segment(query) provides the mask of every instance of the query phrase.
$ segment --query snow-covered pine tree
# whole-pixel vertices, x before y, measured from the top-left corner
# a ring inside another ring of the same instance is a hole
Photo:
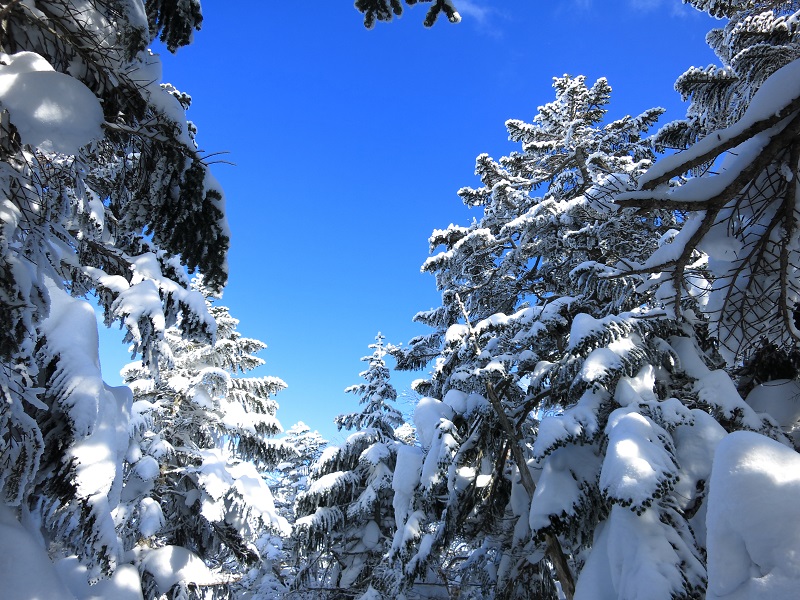
[[[32,508],[34,518],[60,551],[78,554],[91,579],[112,573],[123,551],[115,537],[111,512],[118,500],[121,456],[128,442],[117,435],[130,409],[130,395],[105,387],[98,367],[96,326],[91,306],[78,298],[95,292],[108,322],[124,323],[130,340],[148,363],[155,365],[166,328],[180,316],[187,336],[213,335],[214,323],[199,294],[189,291],[185,268],[204,271],[209,285],[217,290],[225,283],[228,237],[223,196],[195,148],[193,127],[185,119],[190,97],[161,82],[161,62],[146,49],[159,34],[173,50],[187,42],[202,20],[197,0],[172,3],[135,0],[52,0],[3,3],[0,42],[0,323],[0,486],[2,501],[22,512]],[[103,453],[92,451],[99,443],[109,450]]]
[[[294,508],[297,496],[301,492],[307,489],[310,468],[320,457],[324,449],[329,443],[318,431],[312,431],[304,422],[300,421],[285,431],[285,435],[281,438],[284,444],[293,449],[294,453],[281,462],[270,475],[271,485],[276,507],[281,515],[293,526],[295,520]]]
[[[296,519],[295,506],[298,495],[307,490],[311,466],[319,459],[329,442],[317,431],[311,431],[308,425],[300,421],[288,429],[280,440],[294,452],[286,458],[269,474],[267,479],[274,498],[275,506],[279,515],[285,519],[290,526],[294,527]],[[298,568],[302,569],[302,565],[298,565],[296,560],[295,537],[287,536],[282,539],[282,551],[280,573],[287,586],[293,587],[295,575]]]
[[[657,207],[682,213],[680,233],[643,263],[623,270],[629,275],[654,273],[648,281],[671,314],[689,320],[705,315],[742,393],[749,393],[747,403],[762,412],[760,427],[747,405],[741,406],[734,386],[723,372],[709,373],[686,342],[675,346],[685,372],[696,379],[691,395],[684,394],[684,406],[693,408],[694,428],[664,427],[675,446],[676,486],[671,494],[675,510],[687,518],[707,556],[706,598],[790,596],[797,587],[796,570],[777,565],[775,557],[797,555],[797,536],[783,529],[796,518],[787,516],[797,454],[762,436],[730,430],[753,428],[789,444],[775,425],[794,435],[800,416],[796,409],[798,333],[797,220],[798,135],[800,131],[800,53],[797,2],[697,1],[693,5],[730,20],[724,28],[714,30],[706,37],[722,62],[722,66],[688,70],[675,86],[691,102],[686,119],[666,126],[659,135],[659,144],[687,149],[663,160],[640,179],[638,191],[619,196],[618,204],[648,212]],[[630,539],[629,526],[617,508],[616,522],[597,529],[592,554],[585,565],[585,598],[613,597],[632,590],[601,583],[616,575],[614,566],[632,560],[633,550],[619,552],[621,536]],[[752,386],[775,377],[795,378],[773,386]],[[634,447],[614,441],[616,454],[630,454]],[[645,434],[631,413],[618,415]],[[724,388],[729,399],[725,402],[708,402]],[[630,473],[642,474],[629,459]],[[773,468],[779,472],[755,481]],[[757,492],[759,502],[749,502]],[[759,552],[768,545],[769,555]]]
[[[215,343],[187,340],[177,326],[165,331],[169,355],[161,356],[158,378],[140,363],[132,363],[123,369],[124,380],[133,391],[132,440],[127,455],[129,466],[122,495],[126,510],[118,514],[124,540],[134,549],[141,570],[147,574],[151,553],[177,549],[197,555],[210,568],[218,569],[215,582],[224,585],[242,576],[263,557],[274,561],[280,548],[279,536],[289,534],[288,522],[278,515],[263,475],[295,452],[284,442],[272,439],[283,430],[275,415],[278,407],[272,396],[286,386],[279,378],[241,376],[265,362],[254,354],[267,347],[262,342],[242,336],[237,330],[238,320],[231,316],[227,307],[215,304],[213,294],[198,276],[192,285],[206,300],[208,310],[218,326]],[[145,598],[154,598],[174,590],[163,589],[158,577],[144,577]],[[175,579],[171,584],[187,589],[195,582]],[[218,596],[229,586],[219,585]]]
[[[392,481],[398,449],[401,445],[393,431],[403,423],[402,415],[394,405],[397,393],[389,381],[390,373],[384,360],[386,353],[382,335],[378,333],[375,343],[368,345],[374,353],[361,359],[369,365],[360,375],[365,382],[346,388],[347,392],[360,395],[361,412],[337,416],[336,421],[339,428],[355,429],[342,446],[329,446],[311,469],[308,488],[298,496],[296,507],[297,518],[295,532],[298,553],[303,567],[298,576],[296,586],[302,590],[327,589],[329,594],[347,590],[348,595],[374,597],[378,593],[371,584],[384,578],[382,561],[394,533],[394,522]]]
[[[767,431],[771,429],[737,395],[726,373],[713,370],[701,344],[704,324],[670,318],[642,274],[627,271],[669,241],[679,223],[671,210],[653,210],[641,215],[613,204],[618,193],[632,190],[654,158],[650,142],[642,136],[662,111],[655,110],[602,125],[611,90],[603,79],[588,89],[582,77],[555,79],[556,100],[542,107],[531,125],[511,120],[507,125],[512,139],[522,143],[522,150],[496,162],[481,155],[476,170],[485,187],[460,191],[467,204],[483,207],[483,218],[472,225],[433,232],[431,248],[446,247],[422,267],[436,274],[444,305],[415,317],[436,330],[394,353],[401,368],[417,368],[436,356],[433,372],[420,389],[427,395],[414,414],[424,452],[408,505],[400,508],[393,552],[405,565],[406,586],[429,574],[429,562],[465,542],[472,550],[450,585],[481,586],[480,597],[523,598],[533,590],[542,597],[555,597],[553,574],[569,598],[576,579],[578,597],[691,597],[704,591],[703,532],[692,529],[701,521],[711,457],[707,451],[725,430],[709,413],[732,425]]]
[[[800,285],[794,265],[799,261],[796,195],[798,161],[796,141],[800,132],[800,89],[796,84],[800,67],[800,32],[796,2],[694,2],[695,6],[730,18],[725,27],[711,31],[707,39],[722,65],[688,69],[675,86],[690,103],[686,118],[665,126],[658,136],[659,145],[686,150],[662,161],[640,181],[640,191],[623,196],[619,204],[647,210],[659,205],[683,212],[685,223],[670,245],[634,270],[658,272],[651,282],[659,287],[670,309],[680,311],[681,298],[689,294],[703,298],[699,308],[710,318],[711,326],[731,367],[746,359],[750,376],[741,382],[743,392],[780,369],[797,375],[795,355],[798,338]]]
[[[476,549],[463,564],[460,584],[481,585],[481,593],[513,598],[525,587],[539,588],[541,594],[553,593],[548,574],[527,559],[538,551],[528,532],[521,482],[505,470],[512,448],[533,437],[536,423],[528,415],[574,402],[579,392],[570,385],[579,359],[568,361],[568,369],[554,369],[567,353],[570,326],[580,312],[603,318],[616,311],[633,311],[642,300],[634,297],[635,279],[607,279],[605,263],[629,259],[654,248],[673,222],[670,213],[642,219],[615,208],[610,201],[616,192],[632,188],[634,180],[655,158],[643,135],[663,111],[657,109],[602,125],[612,89],[603,78],[588,88],[583,77],[555,78],[556,100],[541,107],[532,124],[516,121],[506,123],[512,140],[522,143],[522,150],[496,162],[486,155],[478,156],[476,170],[484,187],[459,191],[466,205],[484,208],[482,219],[468,227],[452,226],[431,236],[431,251],[442,245],[446,249],[429,259],[422,269],[434,273],[444,302],[440,308],[419,314],[414,318],[433,327],[434,333],[411,340],[410,348],[394,350],[400,368],[417,369],[436,356],[433,373],[417,390],[431,397],[417,410],[417,428],[426,451],[418,496],[410,510],[434,517],[425,530],[399,531],[394,551],[415,569],[406,571],[410,581],[421,574],[431,548],[445,548],[469,538]],[[487,382],[498,390],[514,431],[505,431],[487,395]],[[628,328],[647,329],[649,322],[630,317]]]

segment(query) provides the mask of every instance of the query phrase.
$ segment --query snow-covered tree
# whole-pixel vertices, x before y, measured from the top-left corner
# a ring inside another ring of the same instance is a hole
[[[307,489],[310,468],[320,457],[324,449],[329,443],[318,431],[312,431],[304,422],[300,421],[287,429],[282,439],[283,443],[292,449],[293,453],[277,466],[276,470],[270,473],[271,487],[275,499],[276,507],[284,518],[293,525],[295,520],[294,509],[297,495]]]
[[[418,388],[429,396],[421,402],[414,417],[425,454],[418,461],[418,487],[409,486],[408,503],[397,514],[398,530],[392,553],[404,564],[406,587],[429,575],[431,561],[465,544],[470,551],[446,585],[481,586],[483,597],[520,598],[534,590],[543,597],[555,597],[555,577],[568,597],[691,597],[704,592],[706,580],[703,520],[713,445],[728,429],[747,428],[781,436],[774,425],[762,419],[741,399],[707,339],[706,323],[688,311],[702,302],[686,294],[686,319],[664,310],[663,297],[636,266],[669,246],[682,222],[672,210],[655,207],[643,213],[613,203],[620,193],[631,192],[656,157],[644,134],[662,111],[653,110],[602,125],[611,91],[604,79],[587,88],[582,77],[555,79],[556,101],[541,107],[533,123],[507,122],[511,139],[522,143],[522,150],[496,162],[479,156],[476,170],[484,186],[459,192],[467,204],[483,207],[483,218],[469,226],[434,232],[430,248],[445,247],[422,268],[435,273],[444,305],[415,317],[435,330],[394,352],[401,368],[417,368],[435,356],[432,375]]]
[[[428,563],[430,549],[450,547],[468,536],[476,547],[470,559],[463,562],[463,583],[480,584],[484,593],[514,596],[514,589],[539,585],[547,595],[549,576],[527,559],[536,549],[527,529],[527,515],[516,496],[533,493],[522,489],[523,482],[506,471],[506,463],[523,440],[531,440],[537,424],[528,415],[573,403],[582,392],[573,382],[582,358],[569,352],[569,332],[573,322],[582,314],[602,319],[614,313],[635,311],[644,300],[635,294],[636,278],[608,279],[608,266],[652,251],[674,221],[669,213],[642,218],[612,206],[613,194],[633,187],[635,178],[651,165],[655,155],[643,135],[662,112],[657,109],[602,125],[611,90],[604,78],[588,88],[583,77],[555,78],[556,100],[541,107],[532,124],[512,120],[506,123],[512,140],[522,143],[522,150],[497,162],[485,155],[478,157],[476,171],[484,186],[478,189],[464,188],[459,193],[468,205],[483,208],[483,218],[467,227],[452,226],[431,236],[431,251],[442,245],[446,248],[428,260],[422,269],[434,273],[444,301],[442,307],[416,315],[415,319],[434,327],[434,333],[412,340],[409,348],[394,351],[401,368],[418,368],[436,356],[432,376],[417,389],[431,397],[417,409],[417,426],[426,453],[414,510],[433,517],[428,531],[412,528],[395,541],[395,551],[418,570]],[[632,313],[597,329],[651,330],[651,322]],[[487,382],[497,394],[497,408],[488,396]],[[547,544],[556,555],[559,547],[552,538]],[[500,421],[508,415],[510,429]],[[420,572],[407,571],[410,579]]]
[[[800,336],[797,325],[800,284],[796,271],[798,230],[796,214],[797,139],[800,128],[800,89],[797,85],[800,53],[800,34],[795,3],[778,2],[694,2],[701,7],[731,17],[725,28],[713,30],[707,38],[722,64],[701,69],[692,68],[679,78],[676,88],[691,102],[685,119],[666,126],[659,135],[659,145],[689,149],[663,160],[640,181],[640,190],[620,198],[620,204],[648,211],[655,205],[682,212],[685,222],[669,246],[632,271],[659,273],[652,280],[672,311],[681,312],[681,298],[689,294],[701,298],[699,308],[709,317],[712,328],[731,367],[743,359],[757,362],[763,352],[773,365],[777,347],[790,356]]]
[[[126,539],[136,548],[139,563],[146,566],[150,553],[166,548],[180,548],[201,558],[207,566],[218,568],[217,582],[226,583],[242,576],[264,556],[269,561],[278,557],[272,546],[281,543],[269,534],[288,535],[288,522],[277,514],[271,494],[261,475],[294,453],[289,445],[271,438],[283,431],[275,415],[278,407],[272,396],[286,386],[279,378],[240,376],[265,363],[254,354],[266,347],[262,342],[241,336],[237,329],[238,322],[226,307],[214,304],[211,292],[198,277],[192,286],[202,294],[218,327],[215,343],[187,340],[176,326],[165,331],[169,353],[161,357],[158,377],[140,363],[132,363],[123,370],[124,380],[133,389],[132,440],[127,455],[129,466],[122,496],[128,510],[118,515]],[[144,589],[148,598],[168,592],[155,580],[155,587]],[[174,581],[180,586],[191,582]]]
[[[370,583],[379,580],[386,565],[381,562],[394,533],[393,492],[392,486],[394,467],[400,444],[393,431],[403,423],[401,414],[394,405],[397,393],[389,381],[390,374],[384,360],[386,351],[380,332],[370,347],[374,353],[361,359],[370,365],[360,375],[366,382],[349,387],[345,390],[360,396],[363,407],[360,412],[338,416],[335,421],[340,428],[355,429],[342,446],[327,448],[311,468],[308,489],[298,496],[296,507],[297,517],[295,535],[303,567],[297,578],[297,588],[311,590],[315,588],[349,590],[350,594],[376,594]]]
[[[659,135],[659,144],[687,149],[663,160],[640,179],[638,191],[619,196],[618,204],[648,212],[656,206],[681,213],[682,226],[669,245],[625,272],[651,274],[649,281],[671,315],[688,319],[704,314],[742,393],[746,393],[749,407],[704,405],[723,381],[729,397],[739,401],[735,390],[724,375],[702,376],[695,386],[700,406],[717,420],[693,431],[691,444],[702,451],[693,453],[684,432],[684,452],[677,448],[683,497],[693,483],[697,491],[682,513],[697,513],[692,522],[697,538],[704,542],[707,558],[707,598],[791,596],[798,583],[795,567],[765,556],[760,549],[768,546],[771,556],[793,556],[797,550],[797,535],[783,528],[789,518],[797,454],[762,436],[744,432],[724,433],[733,429],[760,429],[749,412],[751,406],[770,424],[760,428],[785,443],[797,442],[798,311],[797,194],[800,122],[800,51],[797,23],[800,13],[794,2],[695,1],[691,4],[729,20],[724,28],[713,30],[707,38],[722,66],[688,70],[675,86],[691,102],[686,119],[666,126]],[[590,557],[586,567],[596,584],[609,570]],[[599,536],[611,555],[616,533],[613,528]],[[704,367],[680,352],[688,371]],[[782,376],[796,379],[755,385]]]
[[[215,291],[225,283],[228,234],[222,193],[197,151],[193,128],[184,115],[191,99],[162,81],[160,60],[146,48],[159,35],[172,51],[188,42],[201,21],[199,1],[147,2],[140,0],[57,0],[4,2],[0,40],[0,370],[0,486],[3,501],[23,516],[28,511],[58,552],[77,555],[91,579],[110,575],[122,559],[123,547],[115,535],[111,512],[118,502],[121,483],[120,461],[128,444],[122,435],[132,399],[125,391],[109,389],[102,381],[97,358],[97,327],[91,306],[79,298],[95,293],[108,324],[117,321],[127,327],[128,339],[148,364],[155,366],[162,348],[164,331],[180,317],[186,336],[212,336],[215,325],[199,294],[189,290],[185,269],[199,269]]]
[[[273,496],[276,510],[281,517],[285,519],[289,526],[294,527],[296,519],[295,508],[298,495],[308,489],[311,466],[319,459],[329,442],[317,431],[313,431],[301,421],[288,428],[280,441],[292,451],[276,468],[267,474],[267,480]],[[292,588],[297,570],[304,567],[297,562],[296,539],[292,536],[284,536],[281,541],[280,565],[270,565],[271,569],[278,572],[281,582]]]

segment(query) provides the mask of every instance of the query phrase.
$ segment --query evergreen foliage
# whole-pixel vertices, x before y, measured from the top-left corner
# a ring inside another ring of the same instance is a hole
[[[118,322],[127,329],[127,339],[154,370],[165,347],[164,331],[180,319],[184,334],[197,339],[212,337],[216,326],[199,293],[190,290],[186,269],[204,271],[208,286],[219,291],[226,281],[228,237],[222,192],[209,173],[194,143],[194,129],[184,117],[191,98],[161,81],[161,63],[146,48],[158,35],[174,50],[185,43],[200,21],[199,3],[145,3],[135,0],[56,0],[49,2],[8,2],[3,4],[0,51],[0,385],[0,491],[4,502],[33,517],[57,552],[77,554],[92,580],[110,575],[122,559],[123,547],[116,536],[113,512],[119,508],[126,424],[132,406],[129,392],[104,385],[97,358],[97,327],[91,306],[79,298],[95,295],[105,314],[106,323]]]
[[[297,497],[295,535],[302,568],[297,576],[296,587],[310,591],[319,590],[348,590],[348,594],[377,593],[370,584],[380,581],[385,566],[382,562],[395,527],[392,509],[393,492],[392,483],[399,442],[393,431],[403,423],[400,413],[393,404],[397,396],[396,391],[389,382],[389,373],[384,360],[386,350],[383,344],[383,336],[379,333],[374,344],[369,345],[374,354],[362,358],[369,366],[360,375],[366,382],[349,387],[346,391],[361,396],[361,412],[337,416],[336,423],[341,428],[358,428],[340,447],[329,446],[311,468],[308,488]]]
[[[752,547],[752,527],[739,530],[726,519],[756,502],[739,497],[775,457],[794,462],[800,437],[800,410],[758,384],[790,379],[783,394],[796,393],[800,359],[800,235],[797,203],[800,156],[800,5],[770,0],[685,0],[727,23],[706,38],[722,64],[687,70],[675,86],[689,106],[686,116],[648,137],[662,109],[609,121],[610,84],[567,75],[553,79],[554,100],[539,107],[533,121],[510,120],[505,125],[518,150],[498,160],[481,154],[474,168],[481,185],[458,190],[463,202],[482,214],[469,225],[433,231],[424,271],[434,274],[442,305],[414,316],[432,330],[404,347],[386,346],[378,333],[360,383],[345,390],[359,397],[361,410],[335,418],[337,426],[354,431],[336,448],[300,422],[281,439],[273,396],[286,385],[278,378],[244,376],[259,365],[263,342],[243,337],[228,309],[215,303],[227,279],[228,234],[222,193],[196,149],[194,128],[185,117],[191,98],[161,81],[160,62],[146,47],[158,38],[172,51],[190,42],[203,21],[199,0],[13,0],[0,8],[0,487],[4,531],[41,531],[41,544],[62,570],[76,568],[88,585],[121,575],[137,577],[144,599],[322,597],[507,599],[718,598],[756,588],[730,580],[724,558],[739,553],[744,576],[768,587],[785,575],[770,565],[772,550]],[[97,298],[108,326],[118,322],[141,361],[123,370],[128,387],[110,388],[100,375],[96,321],[88,296]],[[413,428],[403,420],[385,359],[389,352],[401,370],[431,369],[418,383]],[[418,0],[355,0],[367,28],[392,19]],[[430,5],[424,24],[460,18],[451,0],[419,0]],[[66,116],[51,122],[25,105],[31,89]],[[741,538],[735,553],[722,547],[733,528]],[[655,152],[678,150],[657,162]],[[787,516],[795,505],[776,502]],[[276,503],[264,477],[276,485]]]
[[[127,455],[129,463],[123,496],[131,508],[124,515],[123,535],[145,558],[152,548],[171,546],[184,548],[200,557],[207,565],[220,567],[220,582],[246,574],[275,543],[270,534],[286,535],[289,524],[277,514],[271,495],[261,475],[295,453],[287,443],[270,439],[282,431],[275,414],[278,407],[272,396],[286,386],[276,377],[238,377],[265,362],[253,355],[266,347],[262,342],[241,336],[237,329],[238,320],[232,317],[226,307],[212,304],[212,293],[198,277],[192,286],[206,299],[208,310],[217,323],[217,336],[214,344],[187,340],[177,327],[166,330],[166,339],[170,353],[159,362],[160,372],[157,377],[139,363],[132,363],[123,370],[124,380],[133,389],[132,439]]]
[[[643,135],[662,111],[655,109],[602,125],[611,90],[604,78],[588,88],[583,77],[555,78],[556,100],[541,107],[533,122],[508,121],[510,138],[522,144],[522,150],[496,162],[483,154],[475,165],[484,187],[459,191],[466,204],[483,208],[483,218],[468,227],[452,226],[431,236],[431,250],[443,244],[445,249],[428,260],[422,269],[435,273],[444,305],[414,318],[436,328],[435,333],[412,340],[409,348],[393,350],[400,368],[417,368],[433,355],[437,357],[431,377],[417,389],[443,402],[435,409],[442,413],[424,457],[418,494],[412,506],[431,520],[428,534],[406,532],[394,553],[406,566],[407,585],[420,576],[431,557],[466,538],[472,545],[471,557],[462,564],[461,584],[479,585],[483,595],[514,598],[532,587],[545,597],[555,593],[548,566],[527,560],[539,551],[535,537],[529,532],[524,487],[519,475],[505,469],[516,445],[529,454],[541,414],[575,404],[592,384],[581,379],[581,365],[593,349],[628,337],[641,336],[640,346],[616,361],[618,367],[605,374],[610,384],[648,358],[658,360],[659,342],[646,339],[678,331],[650,319],[641,306],[648,300],[634,292],[641,279],[611,276],[618,265],[656,249],[659,240],[676,222],[667,211],[643,218],[613,206],[613,195],[635,187],[635,179],[651,165],[655,155]],[[501,417],[487,396],[487,384],[497,391],[513,430],[503,430]],[[577,345],[572,327],[592,324],[592,337]]]
[[[706,481],[711,468],[711,453],[697,454],[697,443],[712,444],[728,431],[745,427],[783,439],[781,431],[742,401],[708,339],[705,322],[694,313],[703,305],[702,295],[679,294],[683,314],[664,309],[665,294],[651,283],[650,257],[669,251],[684,224],[677,211],[652,203],[645,212],[618,207],[616,198],[636,196],[637,183],[652,173],[653,151],[644,134],[660,113],[658,109],[602,125],[610,89],[603,79],[589,89],[582,78],[556,78],[556,101],[542,107],[532,124],[509,121],[510,139],[522,142],[522,151],[496,162],[481,155],[476,168],[484,187],[459,192],[466,203],[483,208],[483,218],[469,227],[451,227],[433,234],[430,247],[445,246],[422,267],[436,275],[444,306],[416,316],[437,330],[394,352],[401,368],[416,368],[435,356],[431,377],[418,388],[430,396],[417,410],[417,429],[427,429],[418,483],[395,539],[392,556],[402,564],[406,588],[428,580],[431,563],[460,547],[469,549],[459,568],[443,575],[442,585],[480,586],[481,597],[524,598],[533,590],[541,597],[555,597],[555,575],[567,595],[585,598],[595,597],[598,578],[614,583],[600,597],[657,597],[690,598],[703,593],[707,582],[703,528]],[[660,565],[645,579],[640,572]]]
[[[431,27],[443,12],[451,23],[458,23],[461,18],[457,11],[452,0],[355,0],[355,6],[364,16],[364,25],[369,29],[373,28],[376,21],[390,22],[396,17],[400,17],[403,13],[403,3],[410,6],[419,2],[432,4],[427,13],[424,22],[425,27]]]
[[[703,73],[691,68],[676,84],[684,97],[692,99],[686,119],[666,126],[659,134],[659,144],[682,147],[699,137],[703,138],[686,151],[663,161],[641,181],[641,191],[621,197],[619,203],[649,211],[656,205],[683,212],[686,223],[670,248],[632,271],[661,273],[651,281],[673,311],[680,312],[684,296],[702,297],[699,308],[709,316],[711,328],[731,366],[775,345],[790,355],[800,335],[795,321],[800,289],[793,265],[797,260],[796,241],[798,234],[795,202],[796,140],[799,125],[800,95],[789,82],[796,80],[800,45],[796,23],[797,11],[793,3],[746,3],[746,8],[732,15],[726,27],[712,31],[707,38],[723,64],[721,69],[710,67]],[[706,176],[689,178],[707,172]]]

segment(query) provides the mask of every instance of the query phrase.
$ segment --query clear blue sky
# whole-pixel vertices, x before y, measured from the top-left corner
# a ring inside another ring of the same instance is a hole
[[[538,106],[553,99],[552,77],[566,74],[607,78],[614,90],[609,117],[616,118],[661,105],[669,110],[662,122],[683,116],[684,108],[672,84],[686,68],[716,62],[704,41],[705,33],[718,23],[675,0],[560,0],[551,3],[526,0],[457,0],[464,22],[454,26],[443,20],[431,29],[423,29],[424,7],[411,7],[401,20],[366,31],[351,0],[311,1],[304,12],[295,2],[203,0],[204,23],[192,46],[164,59],[164,79],[194,98],[188,117],[198,126],[200,147],[208,153],[223,151],[236,166],[217,164],[211,170],[224,186],[233,237],[230,258],[230,281],[222,302],[240,322],[240,333],[267,342],[266,365],[253,374],[280,376],[290,387],[276,397],[281,406],[277,415],[286,429],[300,419],[333,441],[343,438],[332,423],[336,414],[358,410],[357,398],[342,391],[359,380],[363,357],[379,329],[391,343],[404,343],[426,329],[411,322],[414,313],[440,304],[433,277],[418,270],[428,255],[427,239],[433,229],[481,217],[463,207],[455,192],[461,187],[479,184],[473,173],[475,157],[484,151],[497,158],[517,148],[507,140],[504,122],[511,117],[531,121]],[[101,358],[106,381],[119,384],[118,370],[128,359],[118,336],[104,334]],[[399,393],[423,374],[392,376]]]

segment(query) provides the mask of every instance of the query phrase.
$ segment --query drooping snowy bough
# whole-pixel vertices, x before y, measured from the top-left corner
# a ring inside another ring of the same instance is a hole
[[[122,561],[126,549],[117,535],[114,512],[120,502],[131,400],[128,390],[107,388],[99,371],[95,312],[83,298],[94,295],[105,313],[106,324],[121,323],[136,351],[154,370],[164,349],[164,332],[180,318],[186,336],[204,338],[214,335],[216,325],[200,293],[190,290],[186,270],[202,270],[207,285],[218,291],[226,281],[228,238],[223,195],[200,156],[194,141],[194,129],[185,116],[191,98],[162,82],[161,63],[146,47],[159,36],[172,51],[189,42],[202,19],[198,1],[167,2],[135,0],[13,0],[0,7],[0,388],[0,488],[3,502],[41,529],[55,552],[76,555],[91,582],[111,574]]]

